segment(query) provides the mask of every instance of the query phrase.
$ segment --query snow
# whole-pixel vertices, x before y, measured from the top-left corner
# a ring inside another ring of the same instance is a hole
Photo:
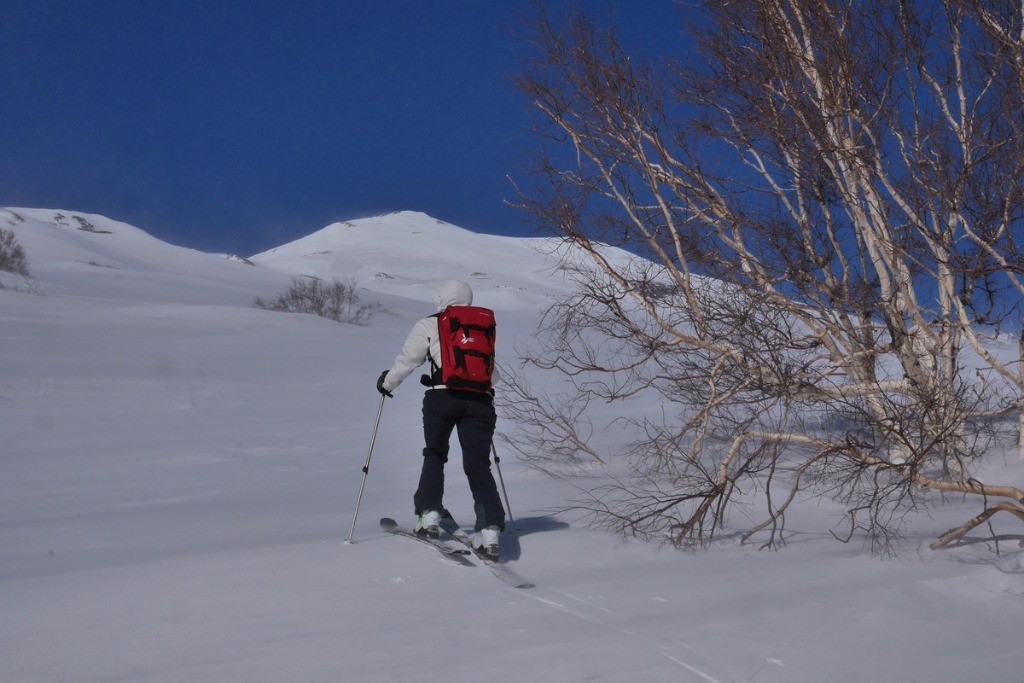
[[[9,273],[0,274],[0,555],[0,680],[24,682],[159,681],[754,681],[761,682],[1018,680],[1023,666],[1024,574],[1019,529],[1007,522],[998,555],[987,542],[935,553],[926,546],[936,536],[976,511],[959,501],[916,518],[898,558],[873,558],[859,543],[838,544],[826,531],[841,509],[826,502],[806,501],[787,548],[770,553],[726,539],[699,555],[622,540],[589,529],[572,513],[552,513],[578,495],[578,482],[549,478],[506,456],[501,463],[515,521],[501,542],[509,566],[538,585],[532,589],[508,589],[483,569],[455,566],[426,546],[381,532],[376,522],[383,515],[412,523],[411,498],[420,467],[420,389],[411,378],[385,404],[352,545],[345,545],[377,409],[376,376],[391,363],[412,322],[430,311],[430,294],[439,282],[457,276],[473,284],[477,302],[497,309],[503,349],[529,343],[539,311],[569,287],[544,253],[553,243],[480,235],[410,212],[339,224],[245,261],[171,246],[132,226],[70,210],[0,209],[0,226],[13,231],[27,252],[33,283]],[[253,299],[280,294],[294,276],[356,277],[364,299],[387,307],[364,328],[252,308]],[[462,522],[471,521],[471,502],[454,445],[445,503]],[[997,463],[1020,481],[1021,460],[1013,453]],[[541,374],[530,381],[557,392],[557,378]],[[81,231],[78,215],[95,228]]]

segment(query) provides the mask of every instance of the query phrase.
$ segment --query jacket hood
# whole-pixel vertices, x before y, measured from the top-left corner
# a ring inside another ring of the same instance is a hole
[[[434,301],[437,307],[439,313],[449,306],[456,305],[472,305],[473,295],[471,287],[466,283],[456,280],[449,280],[442,285],[437,291],[434,296]]]

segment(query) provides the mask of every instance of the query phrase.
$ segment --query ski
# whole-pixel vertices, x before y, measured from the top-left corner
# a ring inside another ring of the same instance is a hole
[[[475,566],[466,556],[472,551],[460,546],[454,547],[441,540],[419,535],[399,525],[394,519],[384,517],[380,519],[380,527],[389,533],[410,538],[430,546],[437,550],[448,559],[463,566]]]
[[[442,529],[449,533],[455,540],[461,543],[472,552],[493,575],[506,584],[514,588],[532,588],[536,585],[525,579],[509,568],[473,547],[471,537],[465,532],[461,528],[451,515],[446,510],[440,523]]]

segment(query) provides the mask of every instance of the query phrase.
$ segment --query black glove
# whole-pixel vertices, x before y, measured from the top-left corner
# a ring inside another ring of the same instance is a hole
[[[387,397],[393,397],[393,394],[384,388],[384,381],[388,373],[388,370],[384,370],[378,379],[376,385],[378,392]]]

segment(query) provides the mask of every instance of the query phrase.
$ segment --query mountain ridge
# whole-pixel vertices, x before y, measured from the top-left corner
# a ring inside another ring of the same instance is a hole
[[[521,307],[549,300],[567,287],[549,258],[561,242],[552,239],[511,237],[476,233],[413,210],[333,223],[302,237],[247,258],[226,254],[215,254],[175,245],[154,237],[141,228],[97,214],[58,209],[6,208],[0,210],[0,227],[10,229],[25,250],[31,275],[43,293],[125,301],[165,301],[169,297],[185,293],[185,303],[250,305],[254,298],[277,295],[296,277],[354,280],[363,290],[427,302],[439,283],[451,278],[467,280],[478,290],[487,290],[495,306]]]

